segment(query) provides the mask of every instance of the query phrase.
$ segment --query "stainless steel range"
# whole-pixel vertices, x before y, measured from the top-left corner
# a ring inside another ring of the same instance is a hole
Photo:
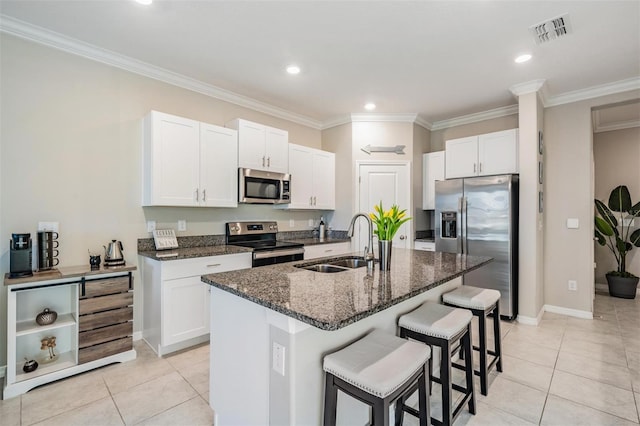
[[[251,222],[232,222],[226,223],[226,244],[247,247],[253,249],[253,255],[252,266],[254,267],[300,260],[304,259],[304,251],[303,244],[283,241],[278,241],[276,238],[278,230],[277,222],[271,221],[255,221]]]

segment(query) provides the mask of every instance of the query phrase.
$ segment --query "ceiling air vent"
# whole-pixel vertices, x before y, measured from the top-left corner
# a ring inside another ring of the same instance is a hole
[[[536,44],[542,44],[567,35],[572,32],[568,14],[565,14],[548,20],[530,27],[529,30],[535,39]]]

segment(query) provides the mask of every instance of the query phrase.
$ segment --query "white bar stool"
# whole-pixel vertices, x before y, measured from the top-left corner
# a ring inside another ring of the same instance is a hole
[[[323,364],[325,375],[324,426],[336,426],[337,394],[339,390],[371,406],[373,411],[372,424],[389,426],[389,412],[390,404],[402,396],[408,397],[417,387],[419,392],[419,417],[421,426],[427,426],[429,417],[429,397],[426,386],[428,374],[427,367],[431,352],[429,348],[421,344],[403,339],[379,330],[374,330],[363,338],[338,351],[325,356]],[[396,425],[400,424],[402,408],[396,405]]]
[[[500,320],[499,309],[499,302],[501,295],[499,291],[491,289],[486,289],[464,285],[453,291],[443,294],[442,299],[445,305],[468,309],[474,316],[478,317],[479,329],[479,347],[474,346],[473,349],[479,351],[480,356],[479,363],[479,370],[475,370],[475,374],[480,377],[481,393],[486,396],[488,393],[488,373],[495,366],[498,372],[502,372]],[[493,351],[487,349],[486,317],[493,316],[494,346]],[[493,356],[493,359],[487,364],[487,354]]]
[[[443,417],[442,421],[431,417],[431,423],[435,425],[452,425],[466,403],[471,414],[475,414],[476,410],[473,377],[473,365],[471,335],[471,326],[472,314],[467,310],[448,307],[434,302],[426,302],[418,308],[404,315],[399,318],[400,337],[415,339],[430,345],[439,347],[441,351],[440,370],[440,378],[430,375],[430,380],[441,384],[442,390],[442,409]],[[453,349],[458,341],[465,352],[466,387],[452,383],[451,373]],[[452,397],[452,390],[462,392],[464,396],[457,405],[453,406],[455,401]]]

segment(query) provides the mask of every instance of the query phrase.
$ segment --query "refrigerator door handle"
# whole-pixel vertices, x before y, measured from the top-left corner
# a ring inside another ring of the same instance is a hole
[[[457,239],[457,252],[461,254],[465,252],[464,249],[464,242],[465,236],[463,232],[464,228],[463,227],[463,223],[464,217],[463,213],[464,197],[458,197],[458,223],[457,227],[459,228],[459,233]]]
[[[467,255],[469,250],[468,247],[468,201],[466,197],[463,197],[462,205],[463,209],[462,215],[463,219],[462,225],[463,225],[462,237],[463,253]]]

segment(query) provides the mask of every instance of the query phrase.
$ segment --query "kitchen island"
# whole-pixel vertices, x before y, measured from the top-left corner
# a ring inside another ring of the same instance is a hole
[[[215,425],[321,425],[324,386],[322,364],[324,355],[347,345],[374,329],[379,328],[395,334],[397,318],[428,300],[439,300],[441,294],[461,285],[461,275],[489,263],[491,258],[415,250],[393,249],[391,271],[382,273],[377,267],[370,274],[365,267],[334,273],[313,272],[295,266],[326,261],[330,258],[308,262],[302,261],[202,276],[202,281],[211,285],[211,311],[210,404],[216,415]],[[366,424],[369,420],[367,406],[339,393],[337,424]]]

